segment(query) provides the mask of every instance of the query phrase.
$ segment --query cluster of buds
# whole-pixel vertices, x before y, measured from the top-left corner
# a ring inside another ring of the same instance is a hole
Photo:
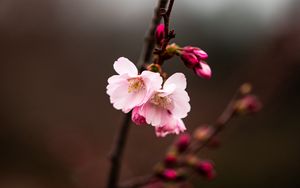
[[[168,182],[170,181],[175,182],[185,180],[186,176],[187,168],[192,170],[207,180],[210,180],[214,179],[216,175],[214,165],[211,161],[199,159],[196,155],[185,151],[190,151],[187,149],[191,146],[192,137],[188,134],[183,134],[178,138],[173,147],[169,150],[164,159],[163,163],[158,164],[155,169],[157,177],[164,181]],[[200,130],[196,131],[201,135],[201,138],[207,138],[211,131],[206,127],[201,130],[202,133],[199,133]],[[195,139],[200,139],[198,138],[192,138]],[[182,155],[184,156],[182,159]]]
[[[206,52],[201,49],[197,47],[189,46],[181,47],[174,43],[173,44],[167,45],[167,46],[164,52],[161,52],[161,57],[165,60],[170,58],[176,55],[180,56],[181,59],[187,67],[193,69],[193,70],[198,76],[206,79],[210,79],[212,75],[212,72],[209,65],[206,62],[208,55]],[[164,24],[159,24],[156,29],[156,42],[159,47],[163,43],[165,35]]]
[[[179,54],[182,60],[187,67],[193,69],[196,74],[201,77],[206,79],[210,79],[212,75],[212,72],[209,66],[206,62],[208,55],[206,52],[199,48],[197,47],[187,46],[185,47],[184,47],[179,50]]]

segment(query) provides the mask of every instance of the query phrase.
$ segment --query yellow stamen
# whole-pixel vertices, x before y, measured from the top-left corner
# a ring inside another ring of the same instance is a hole
[[[170,97],[166,96],[161,96],[160,93],[156,93],[150,100],[151,103],[163,108],[167,108],[172,102],[172,99]]]
[[[135,92],[136,92],[144,88],[145,87],[142,78],[138,77],[134,78],[129,78],[128,81],[129,84],[128,89],[128,93]]]

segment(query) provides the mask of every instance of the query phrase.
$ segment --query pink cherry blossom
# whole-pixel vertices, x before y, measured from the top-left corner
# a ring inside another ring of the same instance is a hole
[[[161,76],[157,73],[152,72],[148,71],[143,71],[140,76],[136,67],[131,61],[124,57],[121,57],[113,64],[115,71],[119,74],[111,76],[108,80],[107,93],[110,97],[110,101],[116,109],[121,110],[126,113],[127,113],[136,106],[139,106],[146,102],[151,97],[153,92],[161,88],[162,80]]]
[[[186,117],[191,108],[189,102],[190,98],[185,90],[186,86],[186,79],[183,73],[175,73],[165,81],[163,88],[158,90],[154,92],[147,102],[141,106],[139,110],[139,114],[145,118],[147,123],[155,126],[167,128],[169,127],[176,128],[176,132],[182,129],[178,129],[175,127],[182,127],[182,123],[180,119]],[[177,123],[178,126],[176,126],[176,121]]]

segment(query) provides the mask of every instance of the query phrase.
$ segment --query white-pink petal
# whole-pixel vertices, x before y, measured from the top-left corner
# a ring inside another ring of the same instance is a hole
[[[177,119],[173,118],[174,119],[170,119],[170,121],[166,124],[159,126],[155,127],[155,131],[157,136],[160,137],[164,137],[169,134],[180,134],[178,133],[183,132],[187,129],[186,128],[182,120],[181,119]]]
[[[115,70],[119,75],[128,74],[130,76],[136,76],[138,75],[138,71],[135,65],[128,59],[124,57],[119,57],[117,61],[116,60],[113,66]]]
[[[189,99],[188,95],[186,91],[179,91],[181,92],[176,92],[176,93],[172,95],[173,99],[173,103],[174,107],[171,112],[173,116],[174,116],[178,118],[182,118],[186,117],[188,113],[191,109],[191,107],[189,103]]]
[[[164,88],[171,84],[175,84],[176,86],[176,88],[183,89],[183,90],[186,89],[187,84],[185,75],[182,73],[175,73],[167,79],[164,84]]]

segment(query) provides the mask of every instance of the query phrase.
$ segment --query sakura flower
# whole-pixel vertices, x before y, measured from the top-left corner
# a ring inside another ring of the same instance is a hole
[[[190,98],[185,90],[186,86],[186,79],[183,73],[175,73],[165,81],[163,88],[158,90],[154,92],[147,102],[141,106],[138,113],[145,118],[146,122],[151,125],[165,128],[170,127],[182,127],[182,123],[180,119],[186,117],[191,108],[189,102]],[[177,125],[175,124],[177,120]],[[176,128],[176,132],[178,132]]]
[[[160,137],[164,137],[169,134],[180,134],[178,133],[183,132],[187,129],[186,128],[182,120],[180,119],[171,118],[167,124],[160,126],[156,126],[155,129],[156,136]]]
[[[110,97],[110,101],[116,109],[121,110],[126,113],[127,113],[136,106],[139,106],[146,102],[151,97],[153,92],[161,88],[162,79],[159,73],[155,73],[148,71],[143,71],[140,76],[136,67],[131,61],[124,57],[121,57],[113,64],[115,71],[119,74],[111,76],[108,80],[107,93]]]

